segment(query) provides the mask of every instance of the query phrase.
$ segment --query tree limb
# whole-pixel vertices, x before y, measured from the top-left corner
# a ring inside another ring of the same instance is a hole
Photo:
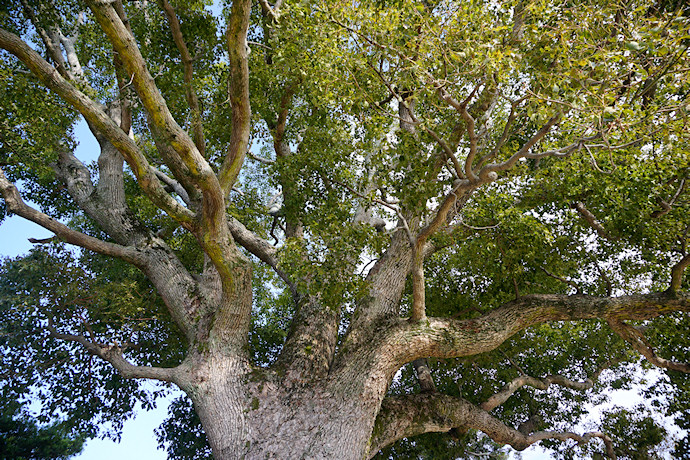
[[[42,40],[50,58],[54,63],[57,70],[64,78],[69,78],[67,65],[58,43],[43,27],[41,27],[32,8],[26,0],[21,0],[24,13],[27,18],[32,24],[38,33]]]
[[[668,291],[671,292],[675,292],[679,290],[681,286],[684,273],[685,270],[690,263],[690,254],[686,254],[685,256],[672,267],[671,274],[671,282]]]
[[[463,320],[429,317],[423,322],[411,322],[400,319],[390,325],[388,330],[380,336],[381,343],[377,342],[377,348],[382,357],[388,353],[396,358],[387,360],[392,372],[404,364],[423,357],[449,358],[473,355],[492,350],[516,333],[528,327],[545,322],[594,319],[635,320],[649,319],[676,311],[690,311],[690,294],[671,296],[663,292],[652,294],[617,297],[572,296],[549,294],[523,296],[475,319]],[[399,343],[405,343],[406,347],[399,347]]]
[[[205,157],[205,141],[201,116],[201,112],[198,101],[198,97],[193,85],[193,70],[192,63],[193,61],[186,44],[182,33],[180,23],[174,9],[167,0],[159,0],[159,3],[164,11],[168,19],[174,41],[180,53],[184,70],[185,94],[192,116],[192,124],[194,135],[194,142],[201,155]]]
[[[292,292],[293,296],[297,295],[295,283],[283,270],[279,268],[276,256],[277,251],[275,247],[245,227],[241,222],[231,216],[228,220],[228,226],[236,242],[274,269],[276,273],[288,285]]]
[[[121,348],[115,345],[105,345],[89,340],[85,336],[69,334],[58,332],[51,322],[47,327],[51,337],[62,340],[78,343],[84,347],[88,352],[99,357],[108,362],[125,378],[140,378],[151,379],[168,382],[176,382],[178,377],[179,372],[177,368],[164,368],[148,366],[138,366],[132,364],[124,358]]]
[[[176,220],[184,225],[190,225],[194,218],[193,213],[177,202],[174,198],[167,194],[150,167],[148,161],[138,147],[102,109],[93,101],[63,78],[54,68],[17,36],[0,28],[0,47],[10,52],[22,61],[43,84],[55,92],[76,109],[122,153],[136,177],[141,187],[153,202]]]
[[[461,398],[438,394],[415,394],[417,395],[394,396],[385,398],[376,420],[369,452],[369,458],[373,457],[379,450],[400,439],[430,432],[446,432],[455,428],[480,430],[499,443],[508,444],[520,451],[540,441],[550,439],[565,441],[571,439],[581,444],[589,442],[594,437],[600,438],[604,442],[607,454],[612,459],[616,458],[611,439],[605,434],[598,432],[591,432],[580,435],[570,432],[553,432],[543,431],[525,434],[505,424],[484,410]]]
[[[419,358],[412,362],[422,393],[432,393],[436,392],[436,387],[426,358]]]
[[[238,0],[232,2],[231,14],[228,20],[226,36],[230,74],[229,81],[229,97],[232,107],[230,140],[226,155],[218,175],[219,181],[225,197],[229,194],[238,176],[245,157],[248,145],[250,132],[251,112],[249,98],[249,76],[246,39],[252,2],[248,0]]]
[[[225,211],[218,209],[224,197],[215,174],[187,134],[174,119],[152,76],[149,72],[145,61],[133,36],[112,4],[95,0],[88,0],[88,4],[92,10],[97,21],[108,37],[128,74],[131,75],[133,85],[148,115],[149,122],[154,133],[175,151],[186,167],[189,178],[177,177],[178,180],[190,179],[202,189],[205,199],[206,214],[216,223],[216,229],[220,224],[221,218],[216,215]]]
[[[624,322],[619,318],[608,318],[607,322],[613,331],[633,346],[633,348],[641,354],[652,364],[659,367],[686,373],[690,373],[690,364],[673,362],[657,356],[644,335],[640,330]]]
[[[480,405],[483,410],[490,411],[507,401],[517,390],[526,385],[528,385],[540,390],[547,390],[551,384],[555,384],[576,390],[583,391],[592,388],[594,384],[593,379],[587,379],[583,382],[572,381],[560,375],[551,375],[541,379],[526,375],[523,375],[516,378],[507,384],[497,393],[493,395]]]
[[[142,254],[134,248],[111,243],[103,241],[72,229],[43,213],[27,205],[22,199],[18,190],[6,177],[4,173],[0,168],[0,192],[4,198],[8,210],[53,232],[61,239],[67,242],[93,251],[102,254],[119,258],[134,264],[141,264],[144,260]]]
[[[612,237],[608,233],[600,222],[596,218],[586,207],[582,202],[578,201],[571,206],[588,222],[588,223],[601,237],[612,241]]]

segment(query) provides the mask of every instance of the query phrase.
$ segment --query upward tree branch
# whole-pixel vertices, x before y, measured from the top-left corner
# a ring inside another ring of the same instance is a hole
[[[193,85],[193,72],[192,59],[182,33],[180,23],[174,9],[167,0],[158,0],[168,19],[174,41],[180,53],[184,70],[185,92],[186,98],[192,114],[192,124],[194,135],[194,142],[201,155],[205,157],[205,141],[201,116],[201,112],[198,101],[198,97]]]
[[[200,187],[207,200],[207,213],[214,214],[219,213],[217,207],[222,205],[223,197],[215,174],[187,134],[174,119],[167,106],[150,73],[133,36],[111,2],[89,0],[88,2],[99,24],[108,37],[123,64],[146,111],[155,134],[174,150],[186,167],[189,177],[178,177],[179,180],[191,180]]]
[[[163,187],[156,177],[146,158],[131,138],[93,101],[63,78],[54,68],[17,36],[0,28],[0,47],[10,52],[22,61],[43,84],[55,92],[77,110],[120,151],[131,168],[143,190],[152,201],[177,221],[184,225],[190,225],[194,217],[193,213],[179,203],[165,191]]]
[[[249,76],[246,39],[252,2],[248,0],[238,0],[233,2],[230,16],[228,20],[226,36],[230,72],[229,89],[229,97],[232,107],[232,123],[230,140],[224,161],[218,176],[224,196],[229,194],[238,176],[244,161],[249,142],[251,113],[249,98]]]

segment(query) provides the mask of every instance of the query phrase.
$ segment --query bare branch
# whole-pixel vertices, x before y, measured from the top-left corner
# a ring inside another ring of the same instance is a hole
[[[191,223],[194,217],[193,213],[180,204],[173,198],[167,194],[151,169],[147,160],[136,144],[120,128],[96,103],[65,80],[54,68],[17,36],[0,28],[0,46],[16,56],[40,79],[42,83],[55,92],[76,109],[121,152],[130,166],[140,185],[153,202],[180,223],[187,224]]]
[[[674,292],[679,290],[681,286],[684,273],[685,270],[690,263],[690,254],[686,254],[683,258],[672,267],[671,274],[671,282],[669,288],[669,292]]]
[[[185,92],[186,98],[192,114],[192,124],[194,135],[194,142],[201,155],[205,157],[205,141],[201,116],[201,112],[198,101],[198,97],[193,85],[193,61],[186,44],[181,29],[180,23],[174,9],[167,0],[159,0],[159,3],[164,11],[168,19],[174,41],[180,53],[184,71]]]
[[[232,8],[227,27],[226,38],[230,71],[229,90],[229,98],[232,106],[230,142],[218,177],[225,197],[229,194],[238,176],[246,154],[249,140],[251,116],[249,98],[249,76],[246,41],[251,5],[251,0],[238,0],[232,2]]]
[[[279,276],[290,288],[295,296],[297,292],[294,282],[283,270],[279,268],[276,256],[276,248],[267,241],[261,238],[246,228],[243,224],[231,216],[228,220],[228,226],[231,233],[236,242],[274,269]]]
[[[412,362],[422,393],[432,393],[436,392],[436,387],[426,358],[421,358]]]
[[[247,156],[251,159],[259,162],[265,164],[270,165],[275,164],[275,161],[254,155],[251,151],[247,151]]]
[[[51,337],[62,340],[78,343],[84,347],[88,352],[101,358],[108,362],[125,378],[142,378],[151,379],[168,382],[176,382],[179,374],[178,368],[165,368],[146,366],[138,366],[132,364],[124,358],[121,348],[116,345],[108,345],[100,344],[83,336],[58,332],[51,322],[47,327]]]
[[[547,390],[551,384],[555,384],[569,388],[581,391],[587,390],[593,387],[594,383],[592,379],[588,379],[583,382],[572,381],[560,375],[551,375],[541,379],[525,375],[516,378],[507,384],[497,393],[493,395],[479,406],[484,410],[490,411],[507,401],[518,389],[526,385],[542,390]]]
[[[193,204],[187,192],[181,184],[167,175],[158,169],[153,168],[156,176],[165,184],[171,187],[174,192],[190,207],[193,207]]]
[[[613,298],[582,295],[573,296],[549,294],[523,296],[477,318],[466,320],[428,317],[421,324],[400,319],[390,327],[386,333],[380,336],[381,343],[378,347],[380,353],[393,355],[397,358],[390,365],[395,368],[419,358],[428,357],[448,358],[473,355],[494,349],[517,332],[534,325],[547,322],[593,319],[644,320],[679,311],[690,311],[690,294],[670,296],[664,292],[651,294],[617,297]],[[399,347],[400,342],[407,345],[403,348]]]
[[[271,7],[267,0],[259,0],[259,3],[263,12],[265,16],[271,16],[274,21],[278,21],[278,15],[276,9],[275,11],[273,7]]]
[[[41,38],[51,59],[54,63],[57,70],[63,77],[68,78],[68,71],[66,63],[59,46],[56,34],[50,35],[45,29],[40,26],[33,10],[26,0],[20,0],[23,7],[24,13],[36,30]]]
[[[494,173],[507,170],[511,168],[522,158],[540,158],[548,156],[566,156],[578,148],[581,144],[574,144],[564,148],[538,154],[530,154],[529,152],[533,146],[537,144],[540,140],[550,132],[552,127],[556,125],[561,119],[561,113],[551,118],[521,147],[519,151],[514,154],[507,160],[501,163],[484,166],[478,173],[478,177],[483,177],[487,174],[494,172]]]
[[[576,290],[576,294],[580,294],[582,293],[581,289],[575,282],[568,280],[564,278],[551,273],[544,268],[540,268],[546,275],[550,277],[558,280],[572,287]]]
[[[686,373],[690,373],[690,363],[680,363],[674,362],[658,357],[642,332],[638,329],[626,323],[621,319],[617,318],[609,318],[607,321],[612,330],[633,346],[633,348],[641,354],[652,364],[659,367]]]

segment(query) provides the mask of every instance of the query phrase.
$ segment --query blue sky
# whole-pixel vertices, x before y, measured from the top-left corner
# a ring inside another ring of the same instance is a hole
[[[147,412],[139,409],[136,418],[125,423],[122,439],[120,443],[116,443],[110,440],[95,439],[88,442],[82,454],[74,458],[82,460],[151,460],[166,459],[167,456],[163,450],[158,450],[153,430],[159,426],[167,414],[168,400],[161,400],[157,409]],[[13,257],[27,253],[33,246],[27,238],[44,238],[52,236],[52,233],[33,223],[17,216],[12,216],[0,223],[0,257]],[[99,147],[83,121],[82,122],[77,125],[76,135],[79,140],[79,145],[76,152],[78,158],[88,163],[96,159],[99,151]]]
[[[150,411],[138,410],[135,418],[125,423],[120,443],[109,440],[94,439],[86,443],[83,453],[73,458],[81,460],[162,460],[167,458],[165,451],[157,449],[157,442],[155,438],[154,431],[161,423],[167,415],[169,400],[159,400],[157,409]],[[13,257],[27,252],[33,245],[29,243],[28,238],[45,238],[53,235],[52,233],[30,222],[16,216],[7,219],[0,224],[0,256],[8,256]],[[87,163],[96,160],[99,150],[98,144],[89,131],[85,123],[81,121],[76,128],[76,136],[79,141],[79,145],[76,151],[77,157]],[[535,446],[522,452],[522,459],[527,460],[539,460],[552,458]]]

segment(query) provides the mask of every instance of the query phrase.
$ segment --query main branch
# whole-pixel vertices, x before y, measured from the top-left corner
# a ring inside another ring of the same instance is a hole
[[[382,339],[384,343],[376,344],[382,355],[396,356],[391,365],[398,366],[423,357],[448,358],[473,355],[492,350],[516,333],[528,327],[545,322],[594,319],[623,320],[646,320],[676,311],[690,311],[690,294],[671,296],[663,292],[643,295],[626,296],[614,298],[578,295],[572,296],[550,294],[523,296],[475,319],[461,320],[428,317],[426,321],[414,323],[402,320],[396,321]],[[404,343],[406,347],[400,347],[399,343]]]
[[[564,441],[570,439],[580,443],[585,443],[596,437],[604,441],[607,454],[612,459],[616,458],[611,440],[607,435],[599,432],[591,432],[580,435],[570,432],[552,432],[544,431],[527,434],[521,432],[507,425],[484,410],[461,398],[438,394],[418,394],[385,398],[383,402],[376,423],[369,453],[370,458],[381,449],[400,439],[430,432],[447,432],[453,428],[476,429],[481,431],[497,442],[511,445],[515,449],[522,451],[533,444],[543,440],[552,439]]]

